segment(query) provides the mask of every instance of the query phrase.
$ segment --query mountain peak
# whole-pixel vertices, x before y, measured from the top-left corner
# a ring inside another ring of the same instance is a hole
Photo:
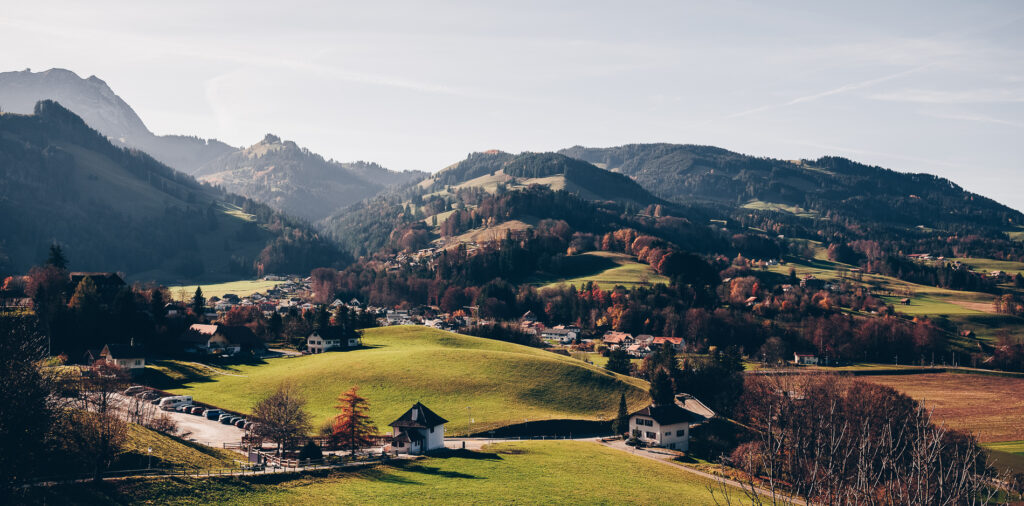
[[[268,144],[277,144],[282,142],[281,138],[271,133],[267,133],[261,142]]]

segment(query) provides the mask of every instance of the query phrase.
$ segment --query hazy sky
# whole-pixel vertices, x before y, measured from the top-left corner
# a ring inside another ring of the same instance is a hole
[[[900,170],[933,172],[1024,211],[1024,2],[826,2],[615,2],[431,2],[154,2],[61,2],[0,0],[0,70],[63,68],[104,79],[156,133],[194,134],[238,145],[253,144],[269,131],[337,160],[372,160],[394,169],[438,170],[474,151],[496,148],[514,152],[552,150],[574,145],[609,146],[641,141],[710,144],[745,153],[791,159],[835,154]]]

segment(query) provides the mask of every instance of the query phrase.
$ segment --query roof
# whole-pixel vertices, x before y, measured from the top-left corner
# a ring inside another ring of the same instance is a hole
[[[207,342],[210,338],[216,334],[220,334],[232,344],[250,345],[262,343],[249,327],[239,326],[233,326],[210,324],[194,324],[190,326],[189,330],[182,335],[181,340],[190,342],[201,343]]]
[[[653,419],[660,425],[670,425],[680,423],[696,423],[704,421],[705,418],[675,404],[660,406],[651,405],[636,412],[630,416],[645,416]]]
[[[625,340],[632,339],[632,337],[630,334],[621,332],[614,331],[610,331],[605,333],[603,337],[603,341],[607,343],[621,343]]]
[[[341,327],[333,326],[327,326],[313,331],[313,333],[324,339],[333,340],[342,340],[347,338],[345,330]]]
[[[441,417],[419,402],[417,402],[407,411],[401,416],[393,422],[388,425],[392,427],[419,428],[428,428],[437,426],[449,422]],[[415,410],[416,417],[412,417]]]
[[[108,353],[110,357],[117,358],[140,358],[145,356],[144,348],[140,345],[120,344],[108,344],[103,347]]]
[[[567,335],[573,332],[572,331],[562,328],[563,329],[555,328],[552,329],[548,329],[543,331],[543,335],[544,334]]]
[[[663,344],[667,342],[670,342],[674,344],[678,345],[683,343],[683,338],[679,337],[655,337],[653,343],[656,344]]]

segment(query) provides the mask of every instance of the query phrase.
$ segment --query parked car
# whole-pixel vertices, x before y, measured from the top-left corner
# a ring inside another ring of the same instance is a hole
[[[221,415],[218,420],[219,422],[226,425],[230,423],[230,419],[234,417],[233,416],[225,413],[225,414]]]
[[[139,385],[134,385],[126,389],[123,393],[123,395],[128,396],[132,396],[142,392],[146,390],[146,387]]]
[[[254,423],[250,421],[247,421],[242,428],[246,430],[251,430]]]
[[[180,406],[179,406],[174,410],[181,413],[188,413],[190,412],[192,407],[191,404],[185,404]]]
[[[197,406],[193,406],[190,412],[193,415],[202,415],[205,410],[205,408]]]
[[[137,397],[144,400],[155,400],[160,398],[159,394],[151,390],[146,390],[137,394]]]
[[[218,420],[223,414],[222,410],[216,409],[209,409],[205,411],[204,415],[207,419],[212,420]]]
[[[243,419],[240,419],[234,423],[235,426],[239,428],[244,428],[246,423],[247,422]]]

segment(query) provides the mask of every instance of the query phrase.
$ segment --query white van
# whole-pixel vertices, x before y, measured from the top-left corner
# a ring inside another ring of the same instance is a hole
[[[192,396],[171,396],[160,399],[158,406],[162,409],[170,411],[182,405],[191,405],[193,402]]]

